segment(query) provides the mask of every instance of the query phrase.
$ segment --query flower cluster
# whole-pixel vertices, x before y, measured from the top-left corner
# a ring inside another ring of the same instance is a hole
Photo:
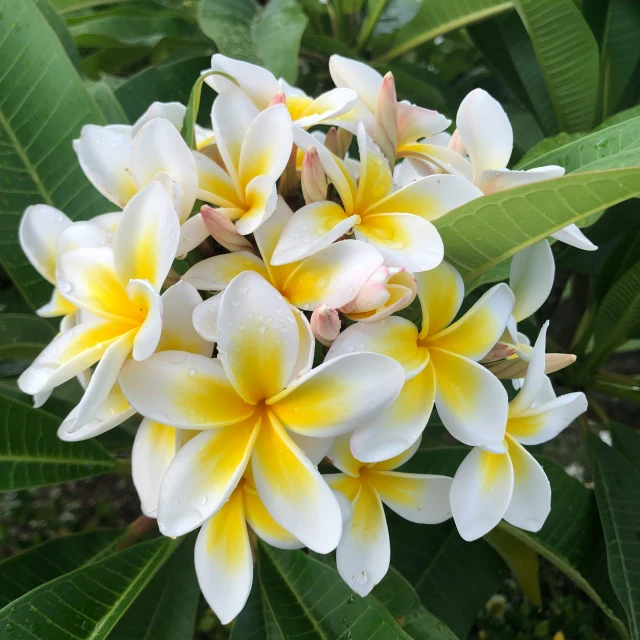
[[[394,80],[357,61],[332,56],[329,69],[336,88],[314,99],[257,66],[215,54],[204,79],[217,93],[211,113],[212,130],[195,127],[195,150],[179,134],[187,111],[183,105],[154,103],[133,126],[85,126],[74,146],[85,175],[118,211],[76,223],[46,204],[27,208],[20,224],[20,243],[33,266],[54,286],[52,298],[38,313],[46,317],[62,316],[59,334],[20,377],[20,388],[40,406],[57,386],[77,376],[85,390],[81,401],[60,425],[59,436],[69,442],[94,437],[141,413],[132,454],[133,477],[145,515],[156,517],[162,534],[178,537],[201,527],[195,550],[195,565],[203,594],[224,624],[241,612],[252,585],[251,532],[273,546],[336,553],[339,573],[359,595],[366,595],[389,570],[390,546],[383,505],[410,521],[431,525],[453,518],[462,538],[474,541],[503,520],[529,531],[538,531],[550,511],[550,485],[541,466],[524,447],[550,440],[587,408],[582,392],[556,397],[546,374],[571,362],[571,356],[545,353],[546,323],[532,346],[515,324],[538,310],[550,292],[554,274],[553,255],[545,239],[514,256],[509,284],[494,285],[461,315],[465,287],[458,271],[444,260],[446,250],[433,221],[465,203],[493,192],[562,175],[563,169],[552,165],[522,172],[507,170],[513,142],[511,126],[501,106],[483,90],[472,91],[461,103],[453,136],[444,132],[452,122],[436,112],[396,99]],[[451,437],[472,448],[453,478],[397,470],[415,453],[434,407]],[[587,250],[596,249],[573,225],[555,234],[557,239]],[[421,310],[420,326],[398,314],[412,304]],[[518,390],[511,403],[501,378],[511,378]],[[320,473],[316,465],[326,458],[340,473]]]

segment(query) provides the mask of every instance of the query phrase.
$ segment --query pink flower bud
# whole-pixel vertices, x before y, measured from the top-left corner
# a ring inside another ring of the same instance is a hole
[[[453,150],[460,154],[461,156],[466,157],[467,153],[464,143],[461,137],[458,129],[456,129],[452,135],[450,140],[448,144],[448,148]]]
[[[248,240],[237,231],[235,224],[223,215],[220,210],[204,204],[201,209],[202,218],[207,229],[213,238],[221,245],[231,252],[244,251],[248,251],[255,254],[256,252],[253,246]]]
[[[354,299],[339,309],[345,314],[356,313],[362,313],[375,310],[383,306],[390,299],[390,294],[387,288],[387,282],[391,276],[402,270],[402,269],[393,268],[389,269],[383,265],[376,270],[372,275],[364,284]]]
[[[482,363],[486,363],[493,362],[507,358],[515,354],[518,350],[517,346],[503,342],[497,342],[494,346],[480,361]]]
[[[316,148],[312,146],[307,149],[302,163],[301,174],[301,183],[304,199],[307,204],[318,201],[326,200],[327,196],[327,179]]]
[[[324,143],[325,147],[331,151],[335,155],[342,159],[345,157],[351,143],[352,138],[352,134],[345,129],[332,127],[328,131]]]
[[[375,140],[382,151],[388,160],[391,167],[395,165],[397,141],[398,121],[398,113],[395,83],[392,73],[388,72],[385,76],[381,85],[377,100],[376,109],[376,123]]]
[[[285,104],[286,106],[286,96],[284,92],[280,91],[281,92],[276,93],[271,100],[268,106],[274,106],[280,104]]]
[[[340,333],[341,321],[336,310],[331,308],[326,305],[319,305],[313,312],[310,321],[310,327],[316,339],[325,346],[330,346]]]

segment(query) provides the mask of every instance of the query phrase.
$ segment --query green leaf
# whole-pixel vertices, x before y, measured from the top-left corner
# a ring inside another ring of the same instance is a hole
[[[50,640],[101,640],[106,637],[117,622],[177,547],[179,542],[164,538],[158,538],[126,549],[105,559],[61,576],[32,590],[0,610],[0,629],[14,632],[11,638],[17,640],[27,640],[34,637]]]
[[[636,469],[640,471],[640,433],[636,430],[629,427],[618,422],[611,422],[610,427],[614,448],[622,454]]]
[[[434,221],[444,241],[446,257],[462,274],[466,282],[471,282],[481,274],[535,242],[567,226],[622,201],[640,195],[640,168],[613,170],[570,175],[485,196],[462,206]]]
[[[131,122],[138,119],[145,111],[153,100],[166,102],[177,101],[186,104],[189,99],[195,78],[199,76],[202,70],[210,66],[210,58],[199,56],[147,68],[132,76],[115,89],[115,94]],[[214,91],[207,91],[203,97],[200,113],[203,118],[201,122],[210,124],[210,111],[214,95]]]
[[[480,286],[487,284],[491,284],[509,279],[511,264],[511,259],[508,259],[501,262],[483,273],[478,277],[467,283],[465,287],[465,294],[467,295]]]
[[[602,114],[604,118],[613,112],[633,74],[640,60],[640,48],[638,44],[640,37],[640,4],[626,0],[608,0],[601,52],[602,102]]]
[[[51,28],[31,0],[0,0],[0,11],[3,15],[0,25],[0,58],[3,62],[3,71],[0,77],[0,144],[3,150],[0,172],[0,229],[2,248],[2,264],[29,304],[36,308],[45,303],[51,295],[51,287],[39,277],[24,256],[18,244],[17,233],[19,217],[28,205],[44,202],[61,209],[72,219],[84,219],[113,208],[90,184],[83,174],[72,146],[72,140],[78,136],[82,125],[92,122],[103,125],[104,119]]]
[[[81,9],[90,8],[96,6],[101,6],[113,4],[129,2],[131,0],[51,0],[54,7],[61,14],[69,13]]]
[[[619,112],[616,114],[608,118],[597,127],[596,130],[603,129],[613,125],[635,117],[640,116],[640,105],[638,106],[629,108]]]
[[[63,19],[58,14],[51,4],[50,0],[35,0],[35,4],[47,21],[53,30],[63,46],[66,52],[76,69],[80,70],[80,56],[76,44]]]
[[[519,163],[516,168],[525,170],[536,167],[554,164],[564,167],[568,173],[576,171],[586,171],[596,161],[607,159],[602,168],[607,169],[619,168],[625,162],[621,158],[623,152],[634,149],[640,165],[640,116],[613,125],[605,129],[595,131],[587,135],[571,134],[561,134],[553,138],[547,138],[531,149]]]
[[[608,570],[611,583],[627,615],[630,634],[633,640],[640,639],[640,472],[616,451],[598,440],[595,444],[596,460],[595,491],[607,545]]]
[[[373,590],[373,595],[380,600],[406,633],[417,640],[458,640],[457,636],[423,606],[417,594],[413,588],[407,581],[394,567],[390,567],[386,576]]]
[[[598,309],[595,317],[593,334],[594,340],[594,346],[588,357],[586,366],[591,369],[597,368],[602,362],[616,347],[625,342],[640,324],[640,259],[614,283],[609,289]]]
[[[117,465],[117,461],[106,452],[103,447],[91,440],[73,443],[63,442],[57,438],[56,431],[60,421],[47,412],[33,408],[22,402],[0,395],[0,491],[4,491],[55,484],[102,474],[113,470]]]
[[[539,609],[542,605],[542,597],[540,592],[539,573],[539,558],[537,553],[524,543],[510,535],[502,529],[496,528],[484,536],[485,541],[497,551],[509,568],[525,596]]]
[[[108,636],[110,640],[187,640],[193,637],[200,592],[194,565],[194,551],[195,535],[186,539],[145,588]]]
[[[495,0],[461,0],[454,2],[447,0],[422,0],[422,5],[413,19],[407,24],[396,32],[390,46],[377,57],[377,61],[386,61],[391,60],[414,48],[439,36],[454,30],[459,29],[507,10],[513,7],[513,1]]]
[[[280,640],[301,636],[310,639],[341,638],[378,638],[388,640],[408,640],[409,636],[401,629],[391,615],[373,595],[363,598],[356,596],[342,579],[334,568],[298,550],[286,551],[272,548],[259,540],[257,550],[257,573],[249,603],[237,619],[232,636],[233,640]]]
[[[46,320],[35,315],[11,314],[0,314],[0,358],[22,358],[33,360],[56,335],[54,327]]]
[[[270,0],[263,9],[253,0],[237,0],[232,3],[222,0],[202,0],[199,19],[202,30],[214,41],[220,52],[228,56],[263,65],[278,77],[282,76],[289,83],[295,83],[298,72],[298,54],[303,33],[307,25],[308,21],[297,0]]]
[[[298,74],[298,57],[302,36],[306,28],[308,21],[297,0],[270,0],[252,24],[252,34],[260,62],[277,77],[282,77],[288,82],[292,84],[296,82]]]
[[[88,82],[87,86],[90,94],[93,98],[100,109],[107,124],[129,124],[129,120],[122,106],[116,97],[114,92],[110,85],[104,80],[93,82]]]
[[[74,570],[100,560],[112,553],[123,536],[123,530],[114,530],[93,531],[62,536],[38,545],[0,562],[0,574],[4,577],[0,583],[0,607],[3,607],[37,587]]]
[[[200,108],[201,94],[202,89],[205,79],[215,74],[212,70],[201,75],[194,84],[190,94],[182,127],[181,134],[190,149],[196,149],[195,126]]]
[[[598,45],[578,7],[572,0],[516,0],[516,8],[529,34],[540,65],[561,131],[573,132],[590,129],[594,122],[598,91],[599,67]]]

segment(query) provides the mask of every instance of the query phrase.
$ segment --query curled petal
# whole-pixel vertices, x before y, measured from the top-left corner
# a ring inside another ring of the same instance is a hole
[[[341,322],[338,314],[336,310],[325,305],[319,305],[314,311],[311,317],[310,323],[311,329],[316,339],[325,346],[330,346],[333,341],[338,337],[341,327]]]
[[[513,258],[510,270],[509,286],[514,293],[515,301],[512,314],[516,321],[519,322],[530,316],[540,308],[551,292],[555,273],[555,265],[551,249],[547,240],[542,240],[517,253]]]
[[[207,205],[203,205],[201,212],[204,224],[211,235],[217,242],[231,252],[246,251],[255,253],[253,245],[237,231],[236,226],[216,209]]]

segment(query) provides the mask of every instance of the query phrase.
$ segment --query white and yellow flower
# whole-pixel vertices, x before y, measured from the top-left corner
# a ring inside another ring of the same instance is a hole
[[[454,519],[460,535],[466,540],[474,540],[486,534],[504,518],[510,524],[529,531],[538,531],[543,525],[550,511],[551,487],[542,467],[522,445],[537,445],[552,439],[588,408],[583,392],[570,393],[556,398],[544,373],[545,361],[545,341],[548,321],[543,327],[535,345],[522,388],[509,405],[503,452],[492,452],[476,447],[465,458],[455,475],[451,489],[451,505]]]
[[[295,131],[295,142],[303,149],[315,146],[328,179],[333,184],[341,199],[342,205],[329,201],[313,202],[296,211],[284,229],[271,260],[271,265],[281,265],[300,260],[331,244],[353,228],[357,239],[365,241],[376,247],[385,258],[387,266],[398,267],[417,272],[433,268],[441,262],[444,252],[442,241],[431,221],[482,194],[466,180],[452,176],[431,176],[415,182],[393,193],[392,173],[386,159],[361,126],[358,132],[358,141],[360,156],[360,177],[357,183],[344,162],[302,130]]]
[[[221,75],[211,75],[204,80],[218,93],[222,94],[230,89],[239,88],[253,103],[260,112],[277,103],[281,103],[285,105],[295,126],[305,128],[320,124],[333,124],[336,118],[350,110],[357,100],[355,92],[349,89],[335,89],[324,93],[315,99],[308,96],[301,90],[288,84],[284,79],[277,80],[270,71],[262,67],[216,53],[212,56],[211,68],[205,71],[217,71],[231,76],[235,83]]]
[[[279,196],[275,210],[270,218],[255,231],[254,235],[262,260],[250,252],[242,251],[214,256],[197,263],[184,274],[183,279],[200,290],[223,291],[237,275],[247,270],[258,273],[283,295],[291,305],[305,311],[312,311],[321,304],[336,309],[352,301],[375,272],[382,266],[383,257],[375,248],[365,243],[354,240],[340,241],[298,262],[275,267],[270,262],[277,241],[293,214],[283,199]],[[216,322],[221,296],[217,295],[194,309],[194,325],[204,338],[215,341]],[[398,283],[398,292],[393,302],[400,302],[406,295],[407,287]],[[299,322],[308,324],[305,317],[298,312]]]
[[[336,554],[337,566],[340,575],[355,592],[364,597],[380,582],[387,572],[390,564],[390,544],[383,504],[407,520],[422,524],[439,524],[451,517],[449,495],[452,479],[445,476],[398,472],[394,470],[411,458],[418,448],[419,440],[412,447],[393,458],[376,463],[364,463],[353,456],[349,446],[349,435],[336,437],[327,457],[343,473],[323,475],[331,488],[345,496],[352,506],[347,512],[342,536],[338,545]]]
[[[124,362],[132,352],[134,360],[142,360],[154,352],[160,339],[162,324],[162,303],[159,292],[175,256],[179,235],[179,223],[171,200],[161,183],[153,182],[131,200],[123,213],[111,246],[100,241],[97,246],[75,248],[60,252],[56,273],[57,287],[64,298],[87,315],[87,319],[57,336],[20,377],[19,386],[24,393],[38,394],[52,389],[99,362],[77,409],[73,430],[83,426],[108,397]],[[85,235],[86,227],[75,224],[62,233],[59,243],[73,245],[78,234]]]
[[[236,277],[223,292],[217,320],[218,360],[179,351],[158,352],[143,362],[129,361],[120,374],[121,389],[133,407],[148,419],[180,429],[202,431],[179,450],[163,476],[157,518],[163,534],[180,536],[200,526],[224,506],[250,463],[258,494],[276,522],[305,545],[318,552],[327,552],[336,547],[342,530],[339,505],[310,460],[288,432],[321,440],[355,429],[394,401],[405,377],[401,366],[389,358],[371,353],[349,354],[299,376],[313,352],[313,340],[304,335],[288,302],[259,274],[247,270]],[[228,557],[230,564],[239,559]]]
[[[235,224],[239,233],[245,235],[252,233],[274,212],[277,199],[276,183],[288,163],[293,148],[293,138],[291,118],[285,106],[279,103],[261,112],[239,88],[232,87],[217,97],[212,107],[212,121],[217,145],[224,167],[205,155],[194,152],[198,176],[197,198],[220,207],[219,212]],[[188,222],[195,228],[197,224],[202,240],[208,236],[208,231],[199,213]]]
[[[506,284],[498,284],[485,293],[467,313],[453,323],[461,305],[464,293],[462,278],[452,266],[445,262],[435,269],[417,275],[418,291],[422,309],[422,328],[420,333],[413,323],[403,318],[392,316],[371,324],[359,323],[347,328],[334,342],[327,355],[328,362],[346,353],[366,351],[388,355],[402,364],[406,373],[406,382],[397,400],[374,420],[356,430],[351,439],[352,452],[360,461],[375,462],[387,459],[407,449],[419,438],[427,423],[434,404],[443,423],[453,437],[466,444],[501,451],[508,409],[507,393],[499,380],[477,362],[493,347],[505,328],[513,306],[514,296]]]

